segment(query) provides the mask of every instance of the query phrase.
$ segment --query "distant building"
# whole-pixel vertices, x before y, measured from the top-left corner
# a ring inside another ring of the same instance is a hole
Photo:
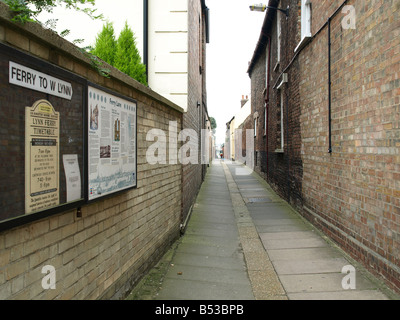
[[[235,117],[233,117],[230,121],[226,123],[226,134],[225,141],[224,158],[230,160],[234,160],[234,151],[232,151],[234,143],[234,123]]]
[[[241,109],[237,112],[235,116],[234,131],[235,132],[234,137],[235,141],[234,142],[234,148],[235,160],[240,162],[245,163],[249,166],[252,164],[246,162],[246,156],[248,156],[247,151],[253,152],[253,145],[249,146],[246,145],[247,139],[250,133],[246,130],[251,129],[250,121],[251,119],[251,102],[248,96],[242,96],[241,105]],[[246,149],[249,147],[249,150]]]

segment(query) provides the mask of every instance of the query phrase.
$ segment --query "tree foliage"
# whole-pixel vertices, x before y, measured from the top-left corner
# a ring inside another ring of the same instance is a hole
[[[217,123],[215,119],[216,118],[210,117],[211,129],[214,130],[217,128]]]
[[[103,14],[96,15],[95,0],[0,0],[0,2],[7,4],[13,15],[12,20],[13,22],[20,23],[33,22],[38,23],[45,27],[49,28],[56,33],[56,26],[58,19],[54,18],[42,23],[37,17],[43,12],[53,13],[53,9],[59,6],[65,6],[66,9],[70,9],[87,14],[92,20],[103,19]],[[89,58],[93,67],[103,76],[108,77],[109,70],[103,67],[102,62],[95,56],[89,52],[89,48],[79,48],[77,49]],[[60,33],[61,38],[69,35],[69,30],[65,30]],[[82,43],[83,39],[78,39],[73,41],[74,44]]]
[[[95,0],[0,0],[2,2],[6,3],[14,14],[12,20],[15,22],[19,22],[23,23],[25,22],[32,21],[39,22],[37,19],[38,15],[44,11],[51,13],[55,7],[64,5],[68,9],[72,9],[78,11],[83,12],[93,19],[99,19],[103,17],[102,15],[96,15]]]
[[[111,65],[145,85],[147,85],[146,74],[146,67],[141,62],[141,57],[136,45],[136,41],[134,33],[126,22],[124,28],[121,32],[117,40],[114,33],[114,29],[111,23],[107,23],[103,26],[103,30],[99,34],[97,38],[93,50],[90,52]]]
[[[134,33],[130,28],[126,21],[124,29],[121,32],[117,42],[114,66],[118,69],[123,72],[145,85],[147,85],[146,74],[146,67],[141,62],[141,58],[138,48],[137,50],[136,39]]]
[[[147,85],[146,74],[146,68],[141,62],[141,58],[138,50],[136,46],[136,40],[133,32],[126,23],[124,28],[117,41],[114,33],[114,29],[112,23],[106,23],[96,39],[96,43],[94,48],[80,48],[80,51],[90,59],[93,67],[102,75],[108,77],[109,71],[98,58],[117,68],[143,84]],[[45,12],[52,13],[54,8],[58,6],[65,6],[65,8],[74,10],[79,12],[83,12],[93,19],[103,19],[103,15],[96,15],[95,0],[0,0],[2,2],[8,5],[13,14],[12,21],[21,23],[30,22],[36,22],[42,24],[38,19],[40,13]],[[57,19],[51,19],[43,24],[55,32]],[[69,32],[69,30],[63,30],[60,35],[65,37]],[[82,42],[82,38],[74,41],[75,44]]]
[[[109,64],[114,66],[114,60],[117,43],[115,36],[113,24],[108,21],[103,27],[102,31],[98,35],[95,42],[94,49],[90,52],[95,55]]]

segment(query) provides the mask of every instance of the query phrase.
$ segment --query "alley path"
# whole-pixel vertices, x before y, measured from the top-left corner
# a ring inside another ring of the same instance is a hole
[[[274,193],[266,182],[253,172],[244,166],[216,161],[210,167],[194,207],[186,233],[132,293],[127,299],[176,300],[297,300],[329,299],[362,300],[381,300],[397,298],[390,290],[347,256],[294,211],[291,207]],[[356,290],[342,288],[342,280],[347,276],[341,270],[346,266],[354,266],[356,270],[355,278]]]

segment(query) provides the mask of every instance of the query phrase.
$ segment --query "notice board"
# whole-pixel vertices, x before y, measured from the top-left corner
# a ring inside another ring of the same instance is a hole
[[[85,200],[85,140],[87,81],[56,66],[0,43],[0,204],[0,229],[5,225],[16,225],[74,207]]]
[[[137,128],[137,105],[136,101],[122,96],[93,84],[89,84],[88,91],[88,102],[87,107],[88,121],[87,125],[88,131],[88,199],[89,201],[125,190],[136,187],[137,183]]]

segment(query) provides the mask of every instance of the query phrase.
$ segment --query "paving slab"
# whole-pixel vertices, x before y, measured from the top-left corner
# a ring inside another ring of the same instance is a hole
[[[277,217],[270,217],[269,218],[263,217],[257,218],[253,218],[254,223],[256,227],[267,226],[277,226],[290,225],[296,227],[297,227],[297,231],[300,231],[309,230],[309,226],[308,228],[301,219],[284,218],[283,216]],[[294,228],[293,231],[296,231],[296,228]]]
[[[344,277],[343,273],[337,272],[331,273],[319,273],[307,274],[285,275],[279,275],[285,290],[289,293],[320,292],[332,292],[345,291],[342,286],[342,281]],[[371,290],[376,289],[375,285],[371,282],[362,276],[356,273],[356,285],[357,291],[367,290]]]
[[[233,229],[231,225],[228,224],[224,226],[226,227],[215,228],[214,226],[201,226],[197,225],[196,227],[191,227],[186,230],[187,234],[202,235],[206,236],[215,237],[230,238],[237,239],[238,234],[236,230]]]
[[[226,257],[235,256],[242,252],[239,241],[231,241],[231,240],[224,245],[220,243],[202,243],[198,241],[182,241],[179,246],[179,252],[186,253],[190,253],[195,252],[199,254],[205,255]],[[185,239],[187,238],[185,235]]]
[[[163,281],[161,289],[155,298],[157,300],[205,300],[203,301],[212,300],[253,300],[253,293],[250,285],[246,284],[231,284],[208,281],[185,280],[168,278]]]
[[[237,270],[246,271],[245,266],[244,259],[242,255],[238,255],[235,257],[226,257],[206,255],[201,255],[193,253],[186,253],[176,252],[174,259],[174,264],[193,266],[207,267],[219,269],[232,270]]]
[[[358,300],[362,301],[369,300],[389,300],[389,298],[381,292],[377,290],[363,290],[360,295],[359,291],[356,292],[352,291],[345,291],[341,290],[336,292],[314,292],[292,293],[288,294],[290,300],[318,300],[316,301],[325,300],[332,300],[336,301],[341,300]]]
[[[273,221],[274,222],[265,221],[264,224],[258,223],[256,224],[256,228],[257,230],[260,234],[269,233],[294,232],[299,231],[305,231],[309,230],[309,227],[304,224],[293,222],[293,220],[285,219],[287,220]]]
[[[240,249],[240,242],[238,239],[234,239],[217,237],[212,237],[204,235],[203,235],[184,234],[186,235],[181,239],[181,243],[183,244],[187,244],[189,246],[198,244],[199,245],[207,246],[212,247],[226,247],[230,249],[234,249],[235,250]]]
[[[166,277],[168,279],[186,280],[193,281],[203,281],[206,279],[210,282],[230,284],[238,284],[244,286],[249,285],[249,280],[246,274],[241,270],[229,270],[229,272],[223,268],[208,267],[202,266],[196,266],[175,264],[170,267]]]
[[[313,259],[305,260],[307,259],[274,260],[273,264],[279,275],[313,274],[322,273],[334,273],[341,272],[344,266],[348,265],[349,263],[345,258],[340,257],[338,258]]]
[[[286,249],[271,249],[267,251],[272,261],[283,260],[307,260],[333,258],[343,257],[340,252],[330,247],[317,247],[313,248],[308,248]]]
[[[302,248],[325,247],[329,246],[328,245],[323,239],[319,238],[310,238],[292,239],[288,239],[268,240],[262,241],[266,249],[285,249]]]

